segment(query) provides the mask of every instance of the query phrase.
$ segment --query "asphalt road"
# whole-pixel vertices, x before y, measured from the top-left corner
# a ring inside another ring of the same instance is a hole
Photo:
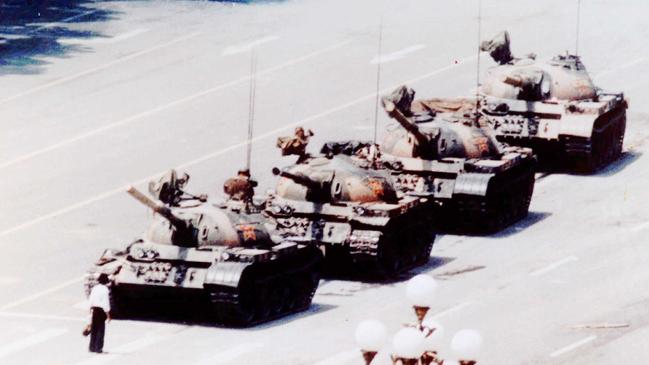
[[[273,186],[271,167],[289,164],[274,146],[274,139],[301,124],[314,129],[313,148],[330,139],[372,138],[379,24],[383,16],[382,93],[406,82],[424,97],[470,95],[476,83],[477,2],[298,0],[250,4],[230,4],[204,1],[88,2],[22,26],[1,24],[0,55],[11,62],[0,63],[0,249],[0,364],[294,364],[343,365],[363,362],[353,340],[354,327],[365,318],[382,318],[392,331],[413,318],[404,295],[405,279],[384,285],[323,280],[310,311],[251,329],[235,330],[199,325],[138,321],[114,321],[109,325],[105,355],[90,355],[80,330],[87,319],[80,276],[106,247],[122,247],[141,232],[150,215],[123,192],[126,184],[140,185],[173,166],[191,173],[191,190],[219,197],[222,181],[243,165],[248,105],[250,50],[254,47],[258,60],[255,136],[252,171],[261,182],[261,192]],[[504,232],[488,237],[438,236],[429,265],[414,271],[433,275],[440,280],[439,298],[431,310],[445,326],[447,335],[465,327],[479,329],[486,342],[479,364],[569,364],[644,363],[648,356],[649,310],[646,234],[649,230],[648,182],[649,95],[647,1],[582,0],[579,54],[601,88],[625,92],[630,101],[624,157],[594,176],[539,175],[529,217]],[[487,36],[508,28],[514,54],[533,52],[545,58],[575,47],[575,4],[563,1],[483,0],[482,33]],[[19,40],[42,47],[6,49]],[[482,71],[494,63],[482,55]],[[379,125],[383,129],[389,119],[380,112]]]

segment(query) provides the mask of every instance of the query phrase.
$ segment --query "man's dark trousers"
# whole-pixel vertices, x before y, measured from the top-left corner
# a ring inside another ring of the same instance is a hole
[[[107,316],[103,309],[99,307],[93,307],[92,310],[91,329],[90,338],[89,351],[94,352],[101,353],[103,350],[104,339],[105,329],[105,323]]]

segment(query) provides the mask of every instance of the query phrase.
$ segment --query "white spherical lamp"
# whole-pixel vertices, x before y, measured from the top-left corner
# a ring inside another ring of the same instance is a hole
[[[483,345],[483,340],[481,335],[477,331],[469,329],[464,329],[456,333],[451,342],[451,348],[457,355],[459,359],[465,361],[476,360]]]
[[[410,327],[406,327],[398,331],[393,338],[394,355],[402,359],[416,359],[420,357],[424,351],[424,336],[422,332],[417,329]]]
[[[412,305],[419,306],[430,306],[433,302],[435,292],[437,288],[437,283],[431,276],[421,274],[415,276],[408,281],[406,288],[406,295]]]
[[[355,332],[355,341],[362,350],[378,352],[386,342],[387,336],[387,331],[385,326],[378,320],[365,320],[359,324]]]

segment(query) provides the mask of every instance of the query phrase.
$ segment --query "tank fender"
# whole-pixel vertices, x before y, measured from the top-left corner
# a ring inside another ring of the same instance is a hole
[[[595,119],[592,114],[569,114],[563,116],[561,120],[561,126],[559,134],[562,135],[582,137],[587,138],[591,137],[594,125]]]
[[[459,175],[458,175],[454,188],[454,194],[461,194],[482,196],[486,196],[490,181],[496,174],[474,173],[464,173]]]
[[[204,285],[218,285],[232,287],[236,287],[238,286],[244,271],[252,263],[236,262],[215,262],[209,267],[205,276]]]

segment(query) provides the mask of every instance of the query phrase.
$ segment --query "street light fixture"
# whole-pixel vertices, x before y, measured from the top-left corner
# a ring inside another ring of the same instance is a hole
[[[360,323],[355,332],[355,339],[361,350],[366,365],[369,365],[376,355],[379,350],[383,347],[387,339],[387,331],[384,325],[379,320],[367,320]]]
[[[441,346],[444,335],[444,327],[426,315],[432,304],[437,284],[431,276],[425,275],[418,275],[409,280],[406,286],[406,295],[409,301],[413,306],[417,319],[417,324],[407,324],[395,334],[392,341],[393,351],[391,358],[393,365],[477,365],[476,359],[482,347],[483,341],[481,335],[475,330],[465,329],[456,333],[451,342],[451,348],[459,360],[441,359],[438,354],[437,349]],[[386,342],[387,332],[384,325],[376,320],[368,320],[360,323],[356,330],[355,336],[357,344],[360,346],[366,365],[370,365],[378,352]]]
[[[406,295],[408,299],[413,306],[419,324],[421,324],[432,303],[433,303],[434,297],[437,287],[437,283],[431,276],[421,274],[415,276],[409,280],[406,286]]]

